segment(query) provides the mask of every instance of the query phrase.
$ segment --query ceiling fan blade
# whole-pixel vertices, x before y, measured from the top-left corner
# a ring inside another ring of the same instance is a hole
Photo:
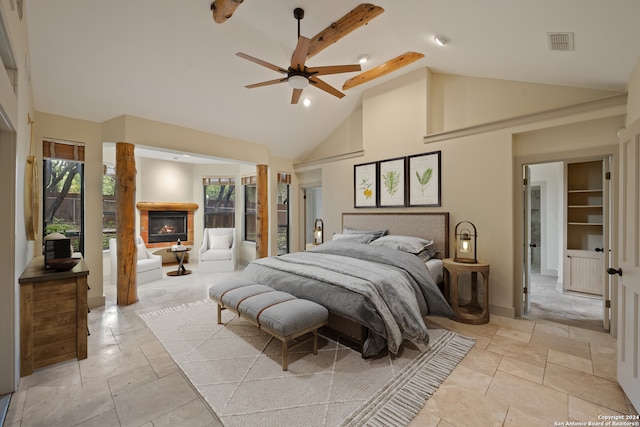
[[[289,79],[287,78],[283,78],[279,79],[276,79],[268,81],[253,84],[247,85],[246,84],[245,88],[253,88],[271,85],[285,82]]]
[[[346,90],[367,82],[387,74],[397,70],[411,63],[424,57],[424,54],[415,52],[407,52],[392,59],[382,64],[367,71],[357,75],[349,79],[343,84],[342,89]]]
[[[288,73],[288,70],[282,68],[270,63],[264,61],[241,52],[239,52],[235,54],[240,57],[273,70],[281,73],[286,74]]]
[[[337,21],[333,23],[312,38],[306,58],[310,58],[342,38],[351,32],[365,25],[374,18],[384,12],[383,8],[371,4],[365,3],[359,5]]]
[[[311,84],[312,84],[320,89],[325,91],[339,98],[344,98],[345,94],[339,91],[330,85],[323,81],[315,77],[311,77],[309,80]]]
[[[213,14],[213,18],[216,23],[222,23],[231,17],[236,8],[244,1],[242,0],[215,0],[210,6]]]
[[[361,67],[358,63],[354,65],[328,66],[324,66],[307,68],[307,72],[316,75],[325,75],[342,73],[351,72],[361,71]]]
[[[310,39],[300,36],[296,47],[292,55],[291,62],[291,68],[299,70],[303,70],[305,62],[307,56],[307,52],[309,47]]]
[[[300,98],[303,91],[303,89],[293,89],[291,104],[297,104]]]

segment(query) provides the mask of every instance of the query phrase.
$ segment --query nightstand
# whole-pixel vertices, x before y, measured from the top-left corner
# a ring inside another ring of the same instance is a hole
[[[483,324],[489,322],[489,274],[490,266],[488,263],[480,261],[474,264],[457,262],[450,258],[443,260],[443,266],[448,277],[446,279],[449,286],[449,300],[454,313],[454,319],[459,322],[471,324]],[[467,304],[459,305],[459,276],[469,273],[471,277],[471,299]],[[483,278],[482,283],[482,301],[479,301],[478,294],[478,273],[482,274]]]

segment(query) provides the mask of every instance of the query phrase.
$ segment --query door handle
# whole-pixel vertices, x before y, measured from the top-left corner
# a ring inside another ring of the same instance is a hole
[[[598,252],[604,252],[604,248],[595,248],[595,251]]]
[[[529,247],[534,248],[538,247],[537,246],[537,244],[535,243],[531,243],[530,242]]]
[[[616,275],[622,276],[622,272],[621,268],[616,269],[612,268],[608,268],[607,271],[608,274],[611,275]]]

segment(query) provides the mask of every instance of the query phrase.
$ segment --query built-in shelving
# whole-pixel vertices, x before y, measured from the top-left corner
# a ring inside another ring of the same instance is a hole
[[[566,240],[564,274],[564,290],[573,291],[599,295],[602,294],[603,280],[603,267],[602,258],[604,238],[604,206],[603,175],[603,160],[592,161],[566,164]]]

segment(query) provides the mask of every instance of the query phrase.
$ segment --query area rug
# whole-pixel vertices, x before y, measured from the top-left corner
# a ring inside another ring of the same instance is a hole
[[[216,305],[208,299],[140,315],[196,389],[226,426],[262,426],[301,425],[308,426],[373,425],[396,426],[407,425],[474,344],[474,340],[446,330],[431,329],[429,347],[422,347],[406,342],[397,356],[387,354],[364,360],[357,351],[324,333],[319,336],[318,354],[313,356],[311,344],[297,348],[290,353],[288,371],[281,371],[281,343],[248,322],[227,311],[223,311],[223,325],[216,324]]]

